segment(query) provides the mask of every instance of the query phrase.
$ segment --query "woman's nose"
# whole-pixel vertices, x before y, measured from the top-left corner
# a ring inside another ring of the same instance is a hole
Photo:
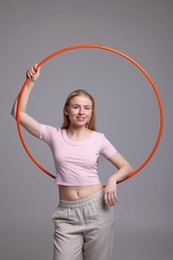
[[[83,108],[80,108],[79,113],[80,114],[84,114],[84,112]]]

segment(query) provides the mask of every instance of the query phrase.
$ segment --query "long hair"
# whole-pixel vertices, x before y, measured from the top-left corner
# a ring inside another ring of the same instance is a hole
[[[96,120],[95,103],[94,99],[87,91],[80,89],[78,90],[76,90],[69,94],[64,105],[63,111],[63,115],[64,119],[63,123],[61,127],[62,129],[65,128],[65,129],[69,128],[70,124],[69,116],[68,115],[67,116],[65,112],[70,103],[70,100],[75,97],[78,96],[85,96],[89,98],[91,100],[92,104],[92,116],[90,120],[86,126],[87,128],[91,130],[96,131]]]

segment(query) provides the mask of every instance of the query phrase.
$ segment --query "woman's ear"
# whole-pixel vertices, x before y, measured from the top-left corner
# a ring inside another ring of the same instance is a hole
[[[64,112],[67,117],[68,115],[68,113],[66,109]]]

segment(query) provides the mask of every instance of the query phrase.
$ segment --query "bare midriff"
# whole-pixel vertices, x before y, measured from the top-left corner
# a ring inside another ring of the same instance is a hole
[[[67,200],[71,201],[72,200],[76,200],[83,199],[96,193],[103,189],[102,184],[95,184],[97,185],[81,186],[67,186],[59,185],[59,195],[61,200]]]

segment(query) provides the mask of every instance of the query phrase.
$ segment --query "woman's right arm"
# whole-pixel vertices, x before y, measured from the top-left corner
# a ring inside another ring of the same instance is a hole
[[[40,130],[41,124],[29,115],[27,113],[27,107],[29,98],[32,90],[34,86],[35,82],[39,76],[40,68],[36,71],[38,72],[35,71],[37,64],[34,67],[30,68],[27,72],[27,77],[31,79],[30,80],[23,93],[22,99],[21,101],[19,114],[20,116],[20,124],[30,133],[34,136],[38,138],[40,134]],[[17,108],[17,107],[19,95],[18,96],[15,101],[12,108],[11,114],[16,120]]]

